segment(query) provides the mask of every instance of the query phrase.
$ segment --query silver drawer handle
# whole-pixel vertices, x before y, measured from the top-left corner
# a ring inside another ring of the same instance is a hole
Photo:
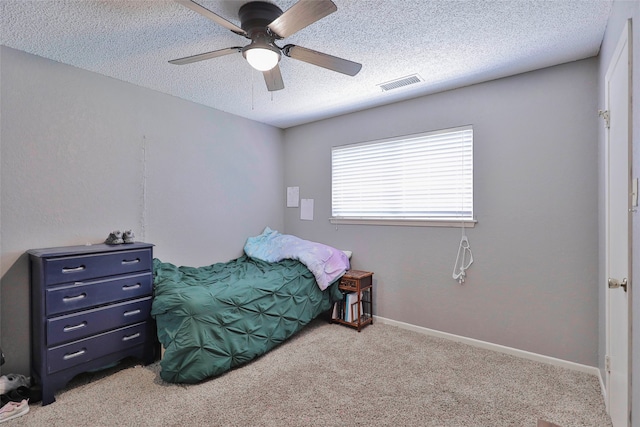
[[[82,294],[76,296],[70,297],[63,297],[63,302],[71,302],[83,299],[84,298],[86,298],[86,293],[82,293]]]
[[[138,258],[130,260],[123,260],[121,263],[124,265],[135,264],[140,262],[140,259]]]
[[[82,271],[86,269],[87,268],[83,265],[81,265],[77,267],[63,267],[62,270],[63,273],[70,273]]]
[[[77,325],[73,326],[66,326],[63,328],[63,332],[69,332],[84,328],[85,327],[87,326],[87,322],[85,321],[83,321],[83,322]]]
[[[86,353],[86,349],[84,349],[77,351],[77,352],[65,354],[63,357],[63,360],[68,360],[73,358],[78,357]]]
[[[131,335],[123,337],[122,340],[123,341],[128,341],[132,339],[134,339],[140,337],[140,333],[136,333]]]
[[[133,310],[125,312],[124,315],[125,317],[135,315],[140,313],[142,311],[139,309],[135,309],[137,310]]]
[[[141,284],[139,283],[135,283],[137,284],[131,284],[125,285],[121,288],[126,291],[127,290],[131,290],[136,289],[141,287]]]

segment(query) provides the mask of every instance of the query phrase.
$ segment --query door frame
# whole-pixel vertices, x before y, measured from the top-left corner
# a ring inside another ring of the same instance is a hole
[[[608,362],[611,353],[610,327],[610,290],[607,283],[610,273],[609,216],[609,173],[610,169],[609,160],[610,133],[608,128],[609,120],[609,82],[612,66],[626,48],[628,55],[628,121],[627,164],[628,187],[631,192],[632,144],[632,124],[633,120],[631,99],[632,85],[632,22],[629,18],[625,23],[614,52],[608,64],[605,79],[605,120],[607,129],[605,133],[605,158],[604,162],[605,194],[605,273],[604,281],[605,291],[605,349],[606,353],[605,360],[605,377],[606,397],[605,401],[607,412],[611,411],[610,374]],[[627,389],[626,393],[627,407],[627,425],[631,425],[632,384],[631,380],[632,368],[632,297],[633,293],[632,274],[632,249],[631,234],[632,226],[631,215],[627,215],[629,236],[627,253],[628,259],[627,276],[629,281],[627,299]],[[630,213],[632,208],[629,197],[627,207]]]

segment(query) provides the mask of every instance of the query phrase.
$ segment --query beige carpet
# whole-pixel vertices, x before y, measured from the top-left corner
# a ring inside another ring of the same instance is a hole
[[[263,426],[502,426],[535,427],[540,418],[563,427],[578,426],[606,427],[611,425],[605,410],[598,379],[594,376],[527,360],[405,330],[379,323],[367,327],[360,333],[348,328],[318,320],[281,346],[250,364],[219,377],[196,385],[168,384],[159,379],[159,364],[143,367],[131,363],[96,374],[84,374],[77,378],[64,390],[56,394],[56,403],[43,407],[33,403],[29,413],[1,426]]]

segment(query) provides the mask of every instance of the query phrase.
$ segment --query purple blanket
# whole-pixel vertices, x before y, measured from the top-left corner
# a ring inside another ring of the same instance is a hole
[[[250,257],[269,262],[276,262],[286,259],[293,259],[302,262],[315,276],[318,285],[322,291],[340,277],[350,268],[349,259],[343,251],[334,248],[320,243],[304,240],[291,235],[285,235],[266,227],[261,235],[248,238],[243,251]]]

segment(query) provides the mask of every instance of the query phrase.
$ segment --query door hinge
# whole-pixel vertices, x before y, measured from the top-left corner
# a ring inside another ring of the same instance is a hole
[[[610,114],[609,110],[598,110],[598,115],[604,119],[605,123],[605,128],[609,129],[610,127]]]
[[[610,357],[611,356],[607,355],[605,357],[605,371],[610,373],[611,371],[611,362]]]

